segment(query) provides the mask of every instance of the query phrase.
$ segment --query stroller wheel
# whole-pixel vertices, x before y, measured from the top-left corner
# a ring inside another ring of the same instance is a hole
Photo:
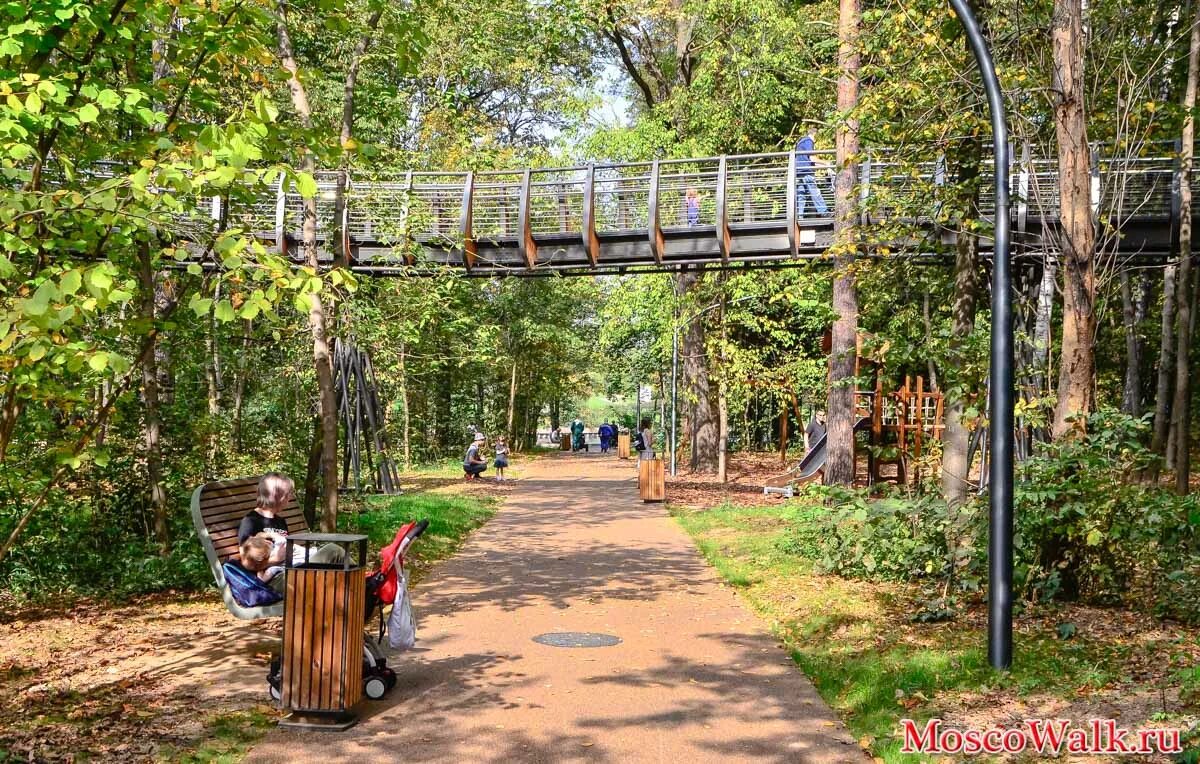
[[[395,687],[398,681],[396,673],[391,668],[384,668],[382,672],[389,690]]]
[[[364,693],[369,699],[378,700],[384,696],[389,688],[385,679],[381,676],[373,676],[366,679],[364,683]]]
[[[281,688],[273,684],[269,685],[269,694],[272,700],[278,703],[281,701],[282,694],[281,693]]]

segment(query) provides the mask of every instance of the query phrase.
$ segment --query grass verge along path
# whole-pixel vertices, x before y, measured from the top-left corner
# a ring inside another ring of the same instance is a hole
[[[1013,725],[1028,717],[1117,718],[1123,727],[1168,726],[1195,730],[1200,693],[1200,640],[1195,632],[1125,611],[1077,607],[1057,608],[1017,618],[1014,670],[1002,675],[992,671],[987,662],[983,609],[973,609],[953,622],[913,623],[915,590],[907,586],[845,579],[817,572],[813,562],[787,550],[789,533],[811,509],[798,502],[762,507],[672,508],[672,512],[714,567],[764,617],[798,664],[867,750],[884,763],[918,761],[920,757],[902,754],[896,731],[901,717],[921,722],[935,716],[966,726]],[[1077,628],[1073,639],[1059,639],[1057,625],[1070,622]]]

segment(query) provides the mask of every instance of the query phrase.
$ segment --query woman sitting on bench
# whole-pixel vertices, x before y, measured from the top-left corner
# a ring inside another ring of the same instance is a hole
[[[284,511],[294,496],[294,481],[280,473],[272,472],[263,476],[258,485],[256,507],[244,516],[239,527],[238,536],[239,546],[245,543],[247,539],[262,536],[274,545],[267,562],[271,565],[284,565],[286,553],[286,537],[289,531],[287,521],[277,514]],[[343,548],[335,544],[328,544],[308,553],[307,560],[311,563],[337,563],[343,560],[345,553]],[[304,545],[297,544],[293,551],[294,563],[303,562],[305,553]],[[280,592],[284,584],[284,576],[274,576],[268,585]]]

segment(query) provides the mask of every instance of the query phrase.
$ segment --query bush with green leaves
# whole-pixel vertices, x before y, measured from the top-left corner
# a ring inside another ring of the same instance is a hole
[[[1180,496],[1139,479],[1157,457],[1143,445],[1149,440],[1146,422],[1107,409],[1088,417],[1085,433],[1047,444],[1042,453],[1019,465],[1015,495],[1016,574],[1017,591],[1033,600],[1068,599],[1104,604],[1149,603],[1158,613],[1200,621],[1200,504],[1194,496]]]
[[[1200,500],[1193,496],[1182,497],[1140,479],[1156,457],[1143,445],[1148,439],[1146,422],[1107,410],[1088,417],[1086,433],[1044,445],[1043,452],[1018,465],[1014,495],[1015,523],[1014,575],[1017,597],[1027,601],[1077,600],[1096,604],[1125,604],[1189,622],[1200,622]],[[788,551],[813,559],[821,570],[849,577],[924,582],[926,591],[925,616],[941,618],[955,610],[958,597],[981,590],[986,566],[986,495],[953,510],[933,493],[872,498],[866,490],[812,485],[801,495],[818,509],[803,514],[782,545]]]
[[[958,607],[958,597],[978,590],[982,558],[973,541],[981,533],[978,524],[980,513],[974,504],[952,509],[933,493],[909,497],[898,494],[877,499],[864,490],[830,486],[809,486],[802,495],[814,504],[814,512],[806,512],[782,543],[784,550],[815,560],[819,570],[849,577],[899,581],[922,581],[924,592],[920,611],[913,617],[923,620],[941,620],[952,616]]]

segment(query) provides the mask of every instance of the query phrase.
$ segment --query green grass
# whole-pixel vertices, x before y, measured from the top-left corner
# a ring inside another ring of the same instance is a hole
[[[825,699],[842,716],[857,739],[869,738],[871,753],[890,763],[922,760],[899,752],[901,741],[894,734],[899,719],[907,717],[922,721],[937,713],[940,701],[952,701],[958,693],[996,691],[1009,698],[1042,693],[1069,698],[1118,680],[1130,647],[1079,638],[1063,642],[1049,630],[1019,629],[1015,639],[1016,665],[1010,673],[996,673],[988,665],[984,635],[979,627],[963,622],[919,624],[910,621],[912,591],[905,586],[848,580],[816,572],[812,562],[788,550],[787,533],[814,510],[795,502],[763,508],[721,507],[705,511],[671,510],[708,560],[766,621]]]
[[[415,563],[418,574],[431,563],[449,557],[459,548],[470,532],[483,524],[495,514],[496,500],[489,497],[434,493],[412,493],[396,496],[380,496],[367,498],[362,509],[355,513],[343,513],[339,518],[339,530],[367,534],[371,549],[375,550],[391,542],[397,529],[411,520],[429,519],[429,525],[422,537],[413,545],[411,559]]]

